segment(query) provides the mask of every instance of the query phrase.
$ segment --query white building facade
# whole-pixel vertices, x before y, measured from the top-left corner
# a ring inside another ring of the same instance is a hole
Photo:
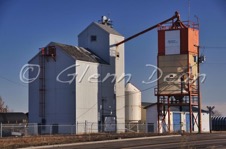
[[[36,80],[30,83],[29,84],[29,123],[33,123],[43,125],[50,125],[54,126],[50,129],[56,133],[69,133],[74,132],[79,133],[83,133],[90,129],[94,132],[104,131],[104,128],[100,126],[107,123],[116,123],[115,128],[110,131],[125,132],[125,125],[120,125],[125,123],[125,95],[124,68],[124,46],[123,44],[116,48],[114,44],[124,39],[125,38],[107,24],[97,23],[91,23],[85,30],[78,35],[78,47],[52,42],[46,46],[35,56],[29,61],[29,65],[37,65],[39,69],[29,70],[29,79],[35,78],[39,74]],[[50,131],[48,128],[42,127],[39,131],[44,133]],[[76,125],[76,128],[71,128],[63,127],[63,125]]]
[[[171,107],[170,116],[170,132],[180,132],[182,131],[190,133],[190,117],[188,109],[185,108],[180,111],[179,109],[181,109],[178,107]],[[157,133],[158,131],[158,121],[157,108],[157,104],[155,103],[145,107],[146,111],[146,115],[147,129],[148,132],[153,132]],[[209,122],[209,114],[207,111],[203,110],[202,111],[202,132],[208,132],[210,131]],[[165,117],[165,121],[163,124],[160,120],[161,125],[160,129],[160,133],[164,133],[168,131],[167,127],[168,127],[169,124],[168,119],[168,112]],[[197,124],[195,124],[197,120],[197,109],[193,109],[194,112],[193,113],[194,117],[192,121],[193,121],[192,132],[198,132],[198,129]]]

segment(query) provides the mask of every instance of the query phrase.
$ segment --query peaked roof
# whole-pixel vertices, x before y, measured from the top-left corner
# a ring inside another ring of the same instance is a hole
[[[91,62],[104,64],[108,64],[107,62],[102,59],[89,49],[87,48],[80,47],[64,44],[55,42],[51,42],[45,47],[50,46],[55,46],[60,48],[61,49],[67,54],[76,60],[86,61]],[[30,63],[34,58],[38,56],[41,51],[39,52],[32,58],[27,62]]]
[[[95,54],[89,49],[81,47],[80,47],[69,45],[53,42],[52,42],[48,45],[56,46],[60,48],[64,51],[69,55],[73,57],[74,59],[84,61],[92,62],[96,63],[107,64],[107,62],[106,62]]]
[[[93,22],[93,23],[101,28],[107,32],[111,34],[113,34],[121,36],[123,36],[115,30],[114,29],[114,28],[108,25],[95,22]]]

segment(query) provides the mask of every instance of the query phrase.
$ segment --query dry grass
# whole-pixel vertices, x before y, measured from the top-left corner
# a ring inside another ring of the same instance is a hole
[[[70,143],[83,142],[92,141],[109,140],[121,138],[130,138],[139,137],[156,136],[157,134],[137,133],[122,133],[120,134],[94,134],[74,135],[59,135],[45,136],[41,136],[21,137],[15,137],[1,138],[0,141],[0,148],[3,149],[12,149],[22,147],[36,146],[45,145],[61,144]]]

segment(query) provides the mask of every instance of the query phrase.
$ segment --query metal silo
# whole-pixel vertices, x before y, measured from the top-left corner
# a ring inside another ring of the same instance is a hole
[[[125,117],[126,123],[136,123],[141,120],[141,94],[140,90],[135,87],[135,86],[130,83],[128,83],[126,84],[125,95]]]

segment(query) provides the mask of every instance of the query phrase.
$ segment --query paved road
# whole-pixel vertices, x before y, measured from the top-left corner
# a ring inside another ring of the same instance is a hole
[[[130,139],[126,139],[107,141],[96,142],[78,143],[63,145],[48,146],[47,148],[56,149],[106,149],[151,149],[161,149],[168,149],[195,148],[199,148],[214,149],[212,148],[221,149],[226,149],[226,134],[200,134],[198,135],[186,136],[182,136],[150,137],[144,138]]]

